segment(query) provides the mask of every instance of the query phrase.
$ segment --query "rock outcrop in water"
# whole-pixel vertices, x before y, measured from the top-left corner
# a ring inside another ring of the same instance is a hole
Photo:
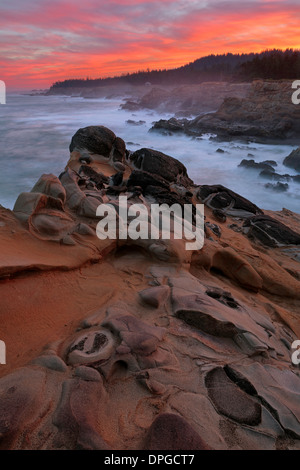
[[[70,158],[61,176],[43,175],[30,192],[20,194],[13,211],[0,208],[0,253],[1,338],[7,345],[7,364],[0,367],[0,449],[137,449],[160,450],[261,449],[300,449],[300,368],[292,362],[292,343],[300,337],[299,316],[300,288],[300,215],[284,209],[280,212],[265,211],[222,185],[197,186],[189,179],[185,166],[171,157],[151,149],[142,149],[130,154],[122,140],[106,127],[93,126],[78,131],[72,139]],[[120,196],[127,196],[127,209],[138,203],[148,207],[155,203],[205,205],[205,238],[203,249],[187,251],[182,239],[99,239],[96,233],[98,206],[111,203],[116,209],[121,222]]]
[[[261,141],[276,141],[286,139],[292,140],[298,138],[300,130],[300,107],[292,103],[292,81],[266,81],[258,80],[253,82],[247,95],[241,98],[236,96],[226,97],[217,112],[208,113],[204,115],[200,115],[193,120],[183,119],[161,120],[155,123],[152,129],[154,130],[174,132],[175,128],[177,132],[181,130],[189,135],[201,135],[207,133],[217,134],[221,138],[231,138],[241,137]]]
[[[288,167],[292,168],[300,172],[300,146],[299,148],[291,152],[292,153],[285,158],[283,163]]]

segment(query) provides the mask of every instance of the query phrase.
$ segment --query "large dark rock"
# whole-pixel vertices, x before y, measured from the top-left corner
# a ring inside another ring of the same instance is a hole
[[[103,126],[88,126],[88,127],[79,129],[72,138],[69,148],[70,152],[74,150],[80,150],[84,149],[91,153],[103,156],[107,158],[113,157],[113,161],[124,161],[126,149],[125,143],[122,139],[116,136],[113,131]]]
[[[271,171],[267,169],[268,170],[262,170],[259,174],[260,177],[276,181],[289,181],[294,178],[288,174],[282,175],[276,172],[274,172],[274,170]]]
[[[254,159],[249,160],[243,159],[239,165],[237,166],[242,167],[254,169],[258,169],[270,171],[274,171],[272,165],[266,162],[260,162],[258,163],[253,160]]]
[[[266,189],[270,189],[276,192],[284,192],[288,191],[289,187],[288,183],[277,182],[276,184],[270,183],[265,184],[264,186]]]
[[[148,185],[145,191],[145,194],[154,197],[159,204],[166,204],[170,206],[174,204],[178,204],[182,206],[185,204],[191,204],[191,200],[188,197],[172,192],[168,189],[163,188],[159,186],[152,186]]]
[[[192,182],[188,176],[186,167],[176,159],[170,156],[158,151],[146,148],[143,148],[130,155],[130,161],[136,169],[145,171],[156,175],[160,175],[161,177],[170,182],[179,182],[186,185],[192,184]]]
[[[135,187],[141,187],[144,192],[148,186],[155,187],[160,187],[166,189],[164,190],[169,190],[169,186],[168,182],[161,177],[162,176],[152,174],[146,171],[133,170],[128,180],[127,185],[128,188]]]
[[[296,245],[300,244],[300,234],[295,232],[288,227],[277,220],[269,216],[265,215],[258,215],[254,217],[249,219],[244,222],[244,227],[246,230],[247,235],[251,238],[257,239],[265,245],[272,247],[278,245]]]
[[[183,132],[184,130],[184,122],[183,120],[179,120],[173,117],[174,118],[168,119],[170,120],[160,119],[159,121],[155,122],[151,130],[152,131],[156,130],[157,131],[170,131],[170,133],[176,132]]]
[[[292,168],[298,171],[300,171],[300,146],[299,148],[291,152],[291,154],[286,157],[283,162],[284,165],[290,168]]]
[[[244,211],[251,214],[263,214],[262,210],[254,204],[245,198],[227,188],[222,185],[202,185],[197,194],[198,198],[205,203],[210,207],[214,209],[221,209],[226,212],[227,210],[234,211]]]

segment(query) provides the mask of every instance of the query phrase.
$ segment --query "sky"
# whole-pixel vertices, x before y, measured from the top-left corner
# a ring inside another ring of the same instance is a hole
[[[0,80],[4,80],[8,91],[18,88],[49,88],[53,82],[70,78],[95,78],[119,75],[140,70],[174,68],[210,54],[257,52],[270,48],[300,48],[300,0],[153,0],[149,1],[139,0],[0,0]]]

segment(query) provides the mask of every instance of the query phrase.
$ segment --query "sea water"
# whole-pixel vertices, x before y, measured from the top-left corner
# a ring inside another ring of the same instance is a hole
[[[300,213],[300,183],[290,182],[288,191],[279,193],[265,187],[267,180],[260,178],[258,170],[243,168],[238,166],[242,159],[253,159],[257,162],[274,159],[278,164],[276,173],[294,175],[298,173],[282,165],[283,160],[297,146],[283,145],[271,145],[252,143],[247,144],[241,141],[227,142],[217,142],[208,135],[198,138],[192,138],[184,135],[174,134],[170,136],[149,131],[153,122],[162,118],[167,120],[171,115],[163,115],[151,110],[146,110],[133,112],[119,109],[125,98],[103,99],[86,99],[78,97],[56,96],[32,96],[24,94],[12,94],[7,96],[6,104],[0,106],[0,205],[12,209],[19,194],[30,190],[43,173],[52,173],[58,176],[64,169],[69,157],[69,145],[72,137],[79,128],[94,125],[103,125],[109,128],[126,142],[127,149],[133,151],[143,147],[153,148],[179,159],[187,168],[189,176],[198,184],[221,184],[247,198],[260,207],[267,210],[279,210],[286,208]]]

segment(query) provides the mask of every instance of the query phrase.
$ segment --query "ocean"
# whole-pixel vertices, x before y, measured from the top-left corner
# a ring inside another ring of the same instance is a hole
[[[288,191],[279,193],[264,187],[268,181],[259,177],[259,171],[238,167],[242,159],[253,159],[257,162],[274,159],[278,164],[276,173],[293,175],[297,173],[281,164],[284,159],[297,146],[285,145],[273,145],[238,142],[215,142],[208,134],[199,139],[181,135],[166,136],[148,131],[155,120],[171,118],[170,115],[148,110],[134,112],[120,109],[122,98],[104,99],[86,99],[78,97],[56,96],[32,96],[24,94],[8,94],[6,105],[0,105],[0,205],[12,209],[19,193],[30,190],[43,173],[52,173],[58,176],[63,170],[69,158],[69,146],[72,136],[79,128],[91,125],[103,125],[109,128],[126,142],[127,149],[133,151],[143,147],[153,148],[179,159],[187,168],[189,176],[198,184],[221,184],[240,194],[265,210],[279,210],[286,208],[300,213],[300,183],[290,182]]]

